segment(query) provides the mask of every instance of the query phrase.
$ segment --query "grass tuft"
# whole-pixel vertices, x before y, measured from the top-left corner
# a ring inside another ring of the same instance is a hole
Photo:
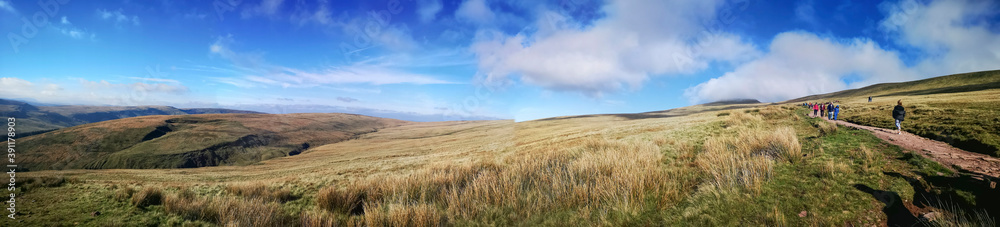
[[[136,193],[132,194],[131,200],[132,204],[137,207],[146,207],[152,205],[161,205],[163,196],[162,191],[159,187],[151,186],[153,187],[146,187]]]
[[[329,186],[322,189],[317,193],[317,205],[322,209],[343,214],[360,213],[363,209],[364,200],[366,196],[365,190],[360,184],[352,184],[342,189],[333,186]]]
[[[290,190],[286,188],[280,188],[268,187],[264,182],[246,182],[244,183],[236,183],[227,185],[226,189],[229,193],[249,199],[260,199],[273,202],[286,202],[295,199]]]

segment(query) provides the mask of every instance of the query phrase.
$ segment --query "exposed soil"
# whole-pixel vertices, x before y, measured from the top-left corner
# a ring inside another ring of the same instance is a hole
[[[908,133],[904,131],[900,134],[896,134],[895,129],[886,129],[875,127],[860,125],[838,120],[837,121],[826,119],[827,121],[848,127],[867,130],[872,132],[875,136],[888,142],[904,148],[906,150],[915,152],[942,164],[947,167],[978,175],[984,180],[995,182],[1000,178],[1000,159],[995,158],[984,154],[969,152],[951,146],[946,143],[929,139]]]

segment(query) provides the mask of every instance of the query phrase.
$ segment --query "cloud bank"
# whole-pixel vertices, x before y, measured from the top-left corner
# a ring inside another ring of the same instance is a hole
[[[649,77],[658,75],[692,73],[706,68],[713,61],[738,62],[759,54],[754,46],[738,36],[719,31],[707,32],[703,24],[718,23],[716,13],[724,1],[673,1],[641,0],[636,1],[612,1],[601,9],[606,17],[595,21],[590,25],[581,24],[556,11],[542,10],[532,29],[513,35],[488,30],[480,31],[471,49],[476,54],[480,70],[485,72],[485,82],[502,82],[515,79],[552,90],[578,92],[597,97],[604,93],[639,88]]]
[[[738,67],[733,71],[685,90],[686,97],[694,103],[733,99],[752,98],[764,101],[780,101],[815,94],[832,92],[852,88],[857,88],[877,83],[906,81],[950,74],[1000,69],[1000,35],[996,30],[997,22],[982,19],[997,16],[997,3],[990,1],[934,1],[926,3],[910,0],[884,3],[880,6],[887,16],[879,24],[879,28],[888,39],[900,46],[913,48],[919,51],[920,59],[913,63],[905,64],[898,51],[884,48],[874,41],[866,38],[841,39],[820,36],[806,32],[786,32],[778,35],[773,39],[766,55]]]

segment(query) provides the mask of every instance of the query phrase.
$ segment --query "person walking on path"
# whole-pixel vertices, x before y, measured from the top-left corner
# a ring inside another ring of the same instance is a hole
[[[833,120],[838,120],[838,118],[840,110],[840,106],[838,104],[835,108],[833,118]]]
[[[827,118],[831,120],[833,119],[833,106],[832,102],[831,102],[827,104]]]
[[[825,104],[819,104],[820,106],[820,117],[825,117]]]
[[[869,95],[868,100],[869,103],[872,102],[872,96],[870,96]]]
[[[811,114],[815,117],[818,116],[819,106],[815,103],[811,105],[811,107],[813,110],[813,114]]]
[[[902,104],[901,100],[898,100],[897,103],[892,112],[892,116],[895,121],[895,125],[897,126],[897,134],[901,134],[901,122],[904,121],[905,115],[905,109],[902,105]]]

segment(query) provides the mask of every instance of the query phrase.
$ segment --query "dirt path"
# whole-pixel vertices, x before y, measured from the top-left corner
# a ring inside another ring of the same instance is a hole
[[[985,176],[983,180],[989,180],[995,183],[1000,176],[1000,159],[995,158],[987,155],[965,151],[951,146],[946,143],[925,138],[905,132],[901,134],[896,134],[894,129],[886,129],[855,124],[843,121],[836,121],[825,119],[829,122],[834,122],[843,126],[867,130],[872,132],[875,136],[888,142],[899,146],[907,150],[915,152],[940,163],[949,168],[958,168],[965,171]],[[810,112],[810,116],[817,117],[813,116]]]

